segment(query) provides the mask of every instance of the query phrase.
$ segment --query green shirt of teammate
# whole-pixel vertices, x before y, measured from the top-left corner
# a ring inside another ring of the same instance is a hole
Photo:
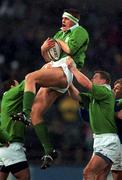
[[[105,86],[101,85],[95,85],[94,83],[92,90],[88,93],[80,93],[80,94],[82,101],[84,107],[88,109],[89,109],[90,123],[91,128],[93,133],[97,134],[112,133],[117,133],[117,130],[114,118],[114,111],[115,99],[112,91]]]
[[[9,135],[9,141],[12,142],[21,142],[23,143],[24,141],[25,127],[24,123],[16,121],[11,120],[11,115],[22,111],[23,103],[22,104],[23,99],[24,87],[24,82],[23,80],[20,84],[10,89],[3,94],[1,105],[1,129],[7,131],[7,132]]]
[[[59,39],[63,41],[68,44],[69,47],[71,51],[70,57],[71,56],[75,62],[77,66],[77,68],[79,68],[83,67],[84,63],[85,56],[85,52],[87,49],[88,44],[89,42],[89,38],[88,33],[83,27],[78,25],[77,23],[76,25],[75,25],[68,30],[69,31],[64,32],[61,30],[56,33],[54,37],[54,39]],[[63,50],[60,57],[61,58],[66,57],[67,55]]]
[[[9,139],[9,134],[4,130],[0,127],[0,147],[4,145],[2,144],[4,144],[8,143]],[[1,126],[1,121],[0,124]]]

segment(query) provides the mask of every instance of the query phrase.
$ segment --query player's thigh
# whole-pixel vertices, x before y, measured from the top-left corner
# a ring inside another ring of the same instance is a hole
[[[54,102],[61,94],[60,93],[48,88],[40,88],[39,91],[38,91],[33,104],[32,109],[31,115],[32,119],[33,122],[34,115],[36,114],[40,114],[38,115],[43,114],[44,114]]]
[[[30,173],[29,168],[26,168],[18,172],[14,173],[12,173],[16,179],[23,180],[30,180]]]
[[[0,170],[0,180],[7,180],[9,173],[5,172],[1,172]]]
[[[119,170],[112,170],[112,175],[114,180],[122,180],[122,170],[118,171]]]
[[[109,171],[111,167],[112,164],[110,162],[110,164],[102,158],[101,157],[97,155],[93,155],[91,159],[87,165],[84,170],[84,173],[91,172],[96,173],[94,174],[98,174],[103,171],[107,168],[107,171]]]
[[[67,86],[67,79],[65,74],[62,68],[60,67],[53,67],[51,68],[43,68],[39,70],[29,74],[30,78],[30,79],[34,80],[33,79],[42,86],[45,87],[58,87],[56,86],[64,88]]]
[[[95,176],[95,180],[102,180],[106,178],[107,178],[108,175],[110,171],[109,166],[109,165],[105,167],[100,173]]]
[[[44,114],[46,111],[53,103],[57,98],[58,97],[61,95],[58,91],[57,93],[56,91],[49,88],[40,88],[39,91],[38,91],[36,96],[32,107],[32,111],[35,109],[40,109],[40,112],[41,110]]]

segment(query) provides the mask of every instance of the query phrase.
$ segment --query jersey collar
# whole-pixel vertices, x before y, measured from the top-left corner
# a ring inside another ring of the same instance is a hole
[[[70,28],[65,32],[63,32],[64,34],[68,32],[68,31],[72,31],[73,30],[80,25],[78,23],[76,24]],[[61,28],[60,28],[61,30],[63,29]]]
[[[107,84],[103,84],[103,86],[104,86],[110,90],[111,90],[111,86]]]

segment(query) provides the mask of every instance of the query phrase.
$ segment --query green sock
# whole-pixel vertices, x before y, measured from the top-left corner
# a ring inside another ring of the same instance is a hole
[[[26,91],[25,93],[24,91],[23,102],[23,111],[25,114],[28,119],[30,116],[30,114],[33,102],[34,102],[35,94],[34,93],[30,91]]]
[[[50,154],[48,153],[52,152],[53,148],[49,138],[49,135],[47,126],[43,123],[44,124],[40,123],[36,125],[34,125],[34,127],[35,131],[39,139],[39,140],[41,143],[44,149],[45,153],[46,154]]]

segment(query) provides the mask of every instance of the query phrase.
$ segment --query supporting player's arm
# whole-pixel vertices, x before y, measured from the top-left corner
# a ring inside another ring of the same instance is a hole
[[[89,108],[89,100],[90,102],[89,95],[86,93],[80,93],[78,89],[72,84],[71,84],[68,91],[69,91],[69,94],[72,98],[80,103],[80,107],[84,108],[88,110]]]
[[[75,100],[78,101],[82,100],[81,99],[81,98],[79,94],[79,91],[72,83],[69,87],[68,91],[70,96]]]
[[[73,74],[77,80],[79,84],[80,84],[87,89],[90,90],[92,89],[92,82],[82,73],[73,65],[74,63],[73,59],[69,57],[67,61],[67,63],[68,67]]]

